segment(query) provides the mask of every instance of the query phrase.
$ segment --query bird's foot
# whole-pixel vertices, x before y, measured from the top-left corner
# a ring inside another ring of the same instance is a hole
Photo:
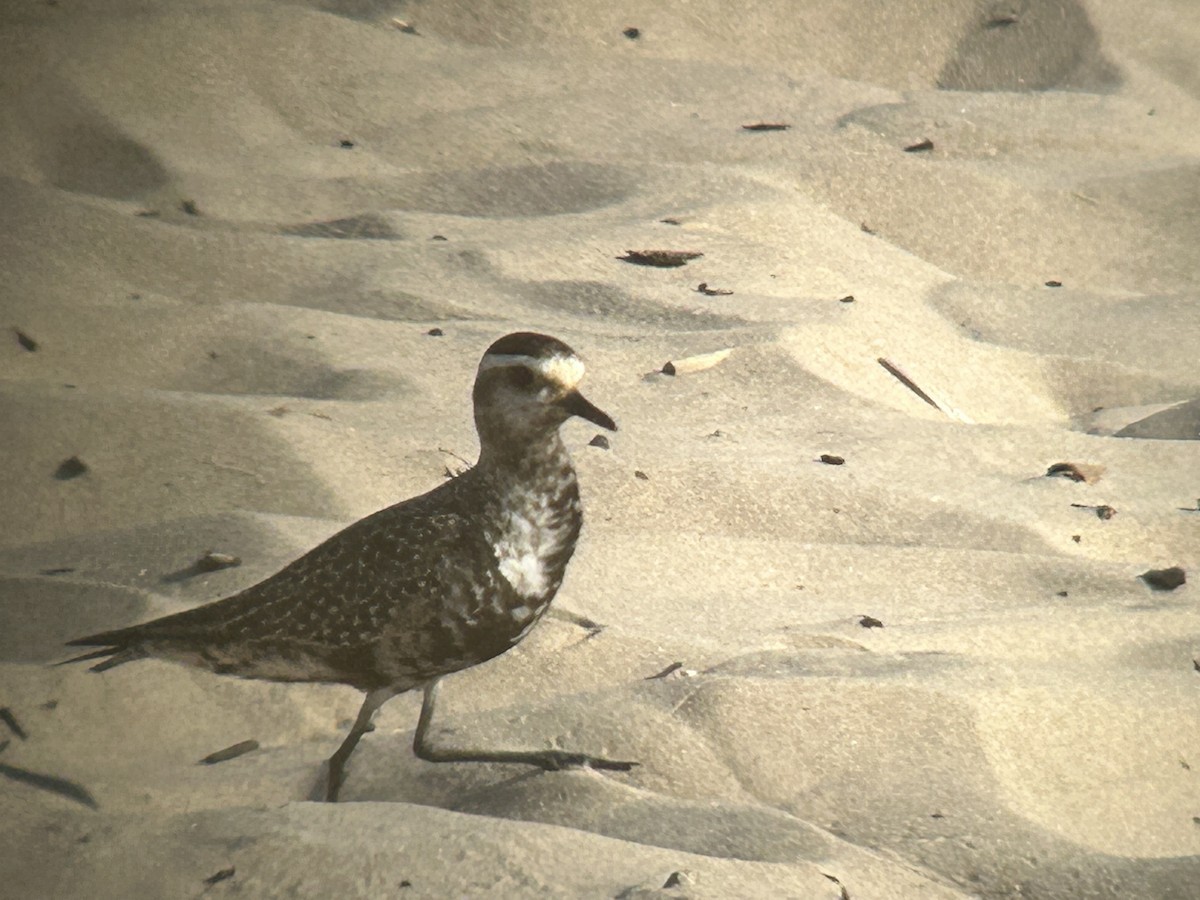
[[[562,769],[583,767],[601,770],[618,771],[629,771],[640,764],[633,761],[622,761],[590,756],[585,754],[558,750],[550,750],[530,754],[529,762],[548,771],[557,771]]]

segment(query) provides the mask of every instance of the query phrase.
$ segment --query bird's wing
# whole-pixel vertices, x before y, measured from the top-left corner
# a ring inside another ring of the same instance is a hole
[[[116,648],[112,652],[135,648],[146,641],[224,642],[248,639],[336,640],[351,628],[367,631],[380,625],[390,610],[437,589],[433,582],[447,553],[460,553],[480,543],[481,537],[471,532],[471,517],[454,510],[448,496],[438,496],[451,482],[430,493],[379,511],[343,529],[269,578],[231,597],[141,624],[69,640],[68,645]],[[79,657],[75,661],[104,655],[100,652]]]

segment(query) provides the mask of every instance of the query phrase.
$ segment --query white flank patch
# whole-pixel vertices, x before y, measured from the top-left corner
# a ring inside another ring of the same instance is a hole
[[[551,511],[544,505],[524,513],[508,513],[504,530],[493,547],[500,572],[518,594],[524,598],[541,600],[551,588],[545,560],[560,549],[562,540],[558,531],[550,528]]]
[[[574,356],[557,355],[544,359],[524,355],[506,354],[486,354],[481,361],[478,370],[479,374],[492,368],[523,365],[568,390],[576,388],[584,377],[585,367],[581,360]]]

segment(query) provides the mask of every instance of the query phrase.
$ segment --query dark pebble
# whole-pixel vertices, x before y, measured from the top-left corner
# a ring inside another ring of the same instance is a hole
[[[55,479],[62,481],[74,479],[88,472],[90,468],[77,456],[73,456],[61,462],[54,474]]]
[[[1156,590],[1167,591],[1176,589],[1186,583],[1186,574],[1183,568],[1177,566],[1163,569],[1149,570],[1139,576],[1147,585]]]

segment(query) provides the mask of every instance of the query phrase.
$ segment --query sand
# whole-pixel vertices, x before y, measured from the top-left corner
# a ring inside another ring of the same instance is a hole
[[[1200,895],[1200,368],[1200,68],[1200,10],[1187,0],[692,2],[83,1],[9,4],[0,11],[0,509],[0,701],[21,733],[0,722],[0,886],[13,897],[1195,898]],[[393,699],[353,758],[341,805],[309,800],[360,699],[350,688],[246,683],[148,660],[99,675],[63,666],[65,639],[211,601],[263,578],[349,521],[437,484],[476,451],[468,398],[478,356],[496,336],[528,328],[568,340],[590,364],[585,393],[620,422],[608,450],[588,445],[596,428],[567,425],[589,521],[556,606],[604,624],[596,636],[562,618],[547,620],[513,653],[446,681],[438,741],[511,748],[557,746],[641,761],[631,774],[419,763],[409,751],[419,698]],[[674,269],[621,262],[627,249],[703,253]],[[242,565],[204,574],[191,567],[208,550],[239,556]],[[1189,582],[1156,591],[1139,575],[1178,565]],[[199,759],[247,739],[259,749],[212,766]],[[1055,463],[1074,463],[1087,479],[1044,476]],[[727,349],[716,365],[661,367]]]

